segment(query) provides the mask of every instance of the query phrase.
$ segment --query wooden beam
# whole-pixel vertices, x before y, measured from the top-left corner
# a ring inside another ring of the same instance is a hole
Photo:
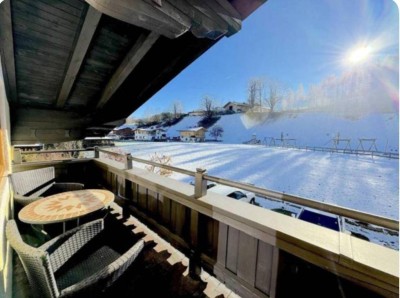
[[[95,9],[89,6],[82,28],[73,53],[60,91],[57,100],[56,107],[61,108],[65,105],[71,90],[73,86],[82,63],[95,32],[102,14]]]
[[[107,0],[84,0],[88,3],[103,13],[117,19],[151,31],[153,31],[168,38],[176,38],[189,30],[190,26],[190,19],[179,11],[169,6],[169,4],[163,1],[161,7],[152,1],[146,1],[140,0],[136,1],[128,0],[115,0],[111,1]]]
[[[0,54],[3,66],[6,89],[10,103],[16,103],[18,99],[17,96],[17,88],[15,67],[14,48],[13,34],[11,14],[11,9],[10,0],[6,0],[0,4]]]
[[[216,39],[225,34],[231,35],[240,30],[241,24],[241,16],[227,0],[208,1],[200,0],[164,0],[160,1],[150,0],[139,0],[135,1],[127,0],[85,0],[91,5],[103,13],[123,21],[148,30],[153,31],[168,38],[176,38],[190,30],[197,38],[206,38]]]
[[[96,108],[102,108],[110,99],[114,93],[120,86],[139,63],[159,37],[157,33],[152,32],[150,33],[141,35],[136,42],[132,47],[124,59],[111,78],[104,90],[100,100],[98,103]]]

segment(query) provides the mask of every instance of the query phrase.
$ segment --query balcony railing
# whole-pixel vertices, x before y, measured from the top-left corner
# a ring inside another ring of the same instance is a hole
[[[207,181],[215,182],[220,184],[238,188],[252,192],[262,197],[289,202],[327,212],[354,219],[362,222],[371,224],[397,231],[399,231],[399,222],[395,220],[371,214],[348,208],[346,208],[289,194],[265,189],[249,184],[208,175],[205,170],[202,170],[201,180],[196,180],[196,189],[204,195],[207,193],[207,189],[205,188]],[[20,152],[25,155],[40,154],[63,153],[89,152],[94,151],[94,155],[98,157],[100,152],[116,157],[124,162],[126,170],[132,168],[132,161],[149,165],[190,176],[195,177],[196,172],[151,161],[131,156],[131,154],[125,154],[97,148],[89,148],[87,149],[55,150]]]
[[[245,297],[256,296],[283,296],[289,293],[322,293],[326,291],[347,291],[351,294],[370,290],[385,296],[398,297],[399,274],[398,269],[399,252],[394,250],[367,242],[344,233],[334,231],[235,200],[207,191],[206,180],[248,190],[264,196],[287,201],[372,223],[398,231],[398,222],[368,214],[259,188],[252,185],[231,181],[208,175],[202,170],[194,172],[152,162],[134,157],[104,150],[97,149],[94,159],[77,161],[81,167],[85,164],[85,178],[90,179],[91,183],[100,183],[125,200],[125,211],[134,213],[175,246],[180,248],[191,257],[191,270],[196,271],[199,264],[211,271],[229,287]],[[132,166],[133,161],[152,165],[195,177],[195,186],[161,176]],[[62,168],[76,163],[60,161],[13,165],[16,171],[53,164]],[[100,153],[116,156],[122,163],[100,158]]]

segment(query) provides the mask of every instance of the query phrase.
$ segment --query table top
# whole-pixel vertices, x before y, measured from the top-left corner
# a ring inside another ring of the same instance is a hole
[[[86,189],[84,190],[70,191],[57,194],[40,199],[24,207],[18,214],[19,218],[22,222],[33,224],[47,224],[61,222],[73,219],[75,219],[106,207],[112,203],[114,199],[114,194],[110,191],[98,189]]]

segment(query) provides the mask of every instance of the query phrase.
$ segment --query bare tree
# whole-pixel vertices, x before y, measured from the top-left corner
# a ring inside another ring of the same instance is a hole
[[[208,96],[204,96],[202,100],[202,101],[201,105],[204,110],[206,118],[210,118],[213,116],[214,112],[214,100],[210,97]]]
[[[171,156],[159,154],[157,152],[153,154],[155,155],[150,156],[150,161],[163,165],[171,166],[172,161],[171,160]],[[160,167],[158,167],[154,165],[149,165],[145,167],[148,171],[167,177],[173,174],[172,170]]]
[[[262,78],[251,78],[248,84],[248,102],[252,109],[253,108],[257,105],[262,106],[262,99],[264,98],[265,88],[264,79]]]
[[[174,118],[179,118],[183,111],[183,107],[181,102],[179,101],[174,101],[172,104],[172,113]]]
[[[163,122],[167,122],[174,118],[173,114],[169,112],[165,112],[161,113],[161,119]]]
[[[255,106],[257,93],[257,82],[253,79],[249,81],[248,86],[248,100],[247,98],[248,103],[252,109]]]
[[[210,136],[214,137],[215,141],[216,139],[217,141],[218,137],[222,137],[224,131],[222,127],[218,125],[211,127],[210,133],[209,131]]]
[[[269,107],[271,112],[275,112],[277,104],[283,99],[285,91],[281,83],[275,80],[268,80],[267,82],[268,94],[264,99],[265,104]]]
[[[161,122],[162,118],[161,114],[157,114],[150,116],[147,121],[148,121],[148,123],[156,122],[157,123]]]

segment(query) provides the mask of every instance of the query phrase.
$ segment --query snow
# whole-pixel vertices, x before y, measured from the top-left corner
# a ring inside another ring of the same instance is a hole
[[[186,116],[179,122],[175,125],[168,128],[166,132],[167,136],[167,137],[171,138],[175,137],[179,137],[180,135],[179,131],[181,130],[185,130],[193,128],[195,128],[198,126],[197,123],[204,118],[201,116]]]
[[[232,180],[250,183],[263,188],[287,193],[386,217],[399,220],[399,160],[367,156],[360,156],[337,153],[316,152],[294,149],[287,149],[253,145],[230,144],[192,143],[167,142],[161,143],[146,142],[148,143],[137,143],[119,148],[139,158],[148,159],[156,153],[171,156],[172,166],[174,166],[194,171],[198,168],[207,169],[208,174]],[[282,202],[257,198],[257,202],[262,206],[270,209],[282,207]],[[175,173],[170,177],[185,182],[191,182],[193,178],[179,173]],[[398,246],[398,237],[391,236],[390,240],[377,240],[377,242],[394,242]],[[134,163],[136,167],[146,168],[144,164]]]
[[[133,145],[122,148],[136,157],[147,159],[155,153],[169,155],[172,160],[172,165],[193,171],[197,168],[204,168],[211,175],[237,181],[255,184],[256,186],[309,198],[398,220],[399,170],[398,160],[384,158],[331,153],[315,152],[292,149],[286,149],[257,146],[233,144],[183,143],[137,143]],[[180,174],[174,174],[173,178],[189,182],[191,179]]]
[[[223,127],[224,131],[222,139],[222,143],[239,144],[250,140],[254,134],[258,139],[265,143],[270,144],[271,138],[280,139],[283,132],[284,138],[296,139],[296,146],[332,147],[332,141],[339,133],[339,138],[344,139],[351,139],[351,149],[357,149],[359,142],[358,138],[365,138],[376,139],[376,144],[378,151],[391,152],[398,152],[399,136],[399,121],[398,114],[394,113],[378,114],[371,114],[355,119],[347,118],[337,115],[328,113],[306,112],[299,112],[295,113],[286,113],[276,118],[266,118],[265,114],[259,117],[250,114],[235,114],[222,116],[220,120],[215,124]],[[345,144],[339,144],[338,148],[344,148]],[[365,143],[363,147],[369,147],[370,144]]]
[[[194,171],[198,168],[207,169],[208,174],[236,181],[250,183],[260,187],[345,207],[381,216],[399,220],[399,160],[373,156],[359,156],[350,154],[319,152],[267,146],[269,137],[280,138],[282,132],[285,138],[294,138],[298,146],[332,147],[332,138],[337,137],[351,139],[351,148],[356,149],[358,145],[358,138],[375,138],[378,151],[398,152],[399,138],[399,118],[397,113],[371,114],[355,119],[347,118],[327,113],[287,113],[273,119],[259,119],[255,121],[253,116],[237,114],[223,116],[215,125],[223,126],[224,131],[221,143],[186,143],[176,142],[152,143],[136,143],[120,148],[136,157],[148,159],[156,153],[170,156],[174,166]],[[374,242],[398,249],[398,234],[371,225],[365,228],[354,221],[346,219],[344,229],[365,235]],[[167,130],[167,135],[171,137],[179,135],[179,131],[195,127],[202,117],[198,116],[189,116]],[[257,197],[256,201],[260,206],[271,209],[282,207],[296,214],[300,210],[295,206],[268,199]],[[190,183],[193,178],[175,172],[171,178]],[[247,145],[241,144],[251,139],[255,135],[265,145]],[[144,164],[134,163],[135,166],[145,168]]]

